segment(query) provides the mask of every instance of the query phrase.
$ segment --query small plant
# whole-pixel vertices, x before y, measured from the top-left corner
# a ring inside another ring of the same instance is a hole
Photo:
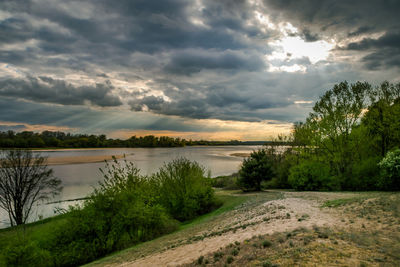
[[[233,262],[234,260],[235,259],[231,256],[228,256],[226,262],[229,264]]]
[[[222,258],[224,254],[222,252],[218,251],[219,252],[214,252],[214,256],[213,254],[214,258],[214,262],[216,262],[220,260],[220,258]]]
[[[204,257],[205,256],[201,256],[197,259],[197,263],[200,265],[203,263]]]
[[[307,214],[303,214],[299,219],[298,217],[298,221],[302,221],[308,219],[309,217],[309,215]]]
[[[269,247],[272,245],[272,242],[268,240],[264,240],[262,243],[262,245],[264,248]]]
[[[235,249],[233,249],[231,253],[233,256],[237,256],[239,252],[239,250]]]

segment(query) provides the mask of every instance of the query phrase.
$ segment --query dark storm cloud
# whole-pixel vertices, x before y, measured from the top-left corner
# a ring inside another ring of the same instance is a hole
[[[364,38],[363,41],[350,43],[345,49],[349,50],[362,51],[375,51],[363,57],[362,60],[366,65],[367,68],[373,70],[389,67],[400,67],[400,32],[395,33],[387,33],[379,38],[378,39]]]
[[[221,52],[217,53],[213,52],[207,52],[194,50],[189,52],[188,51],[175,54],[171,57],[170,62],[166,65],[165,70],[171,73],[189,75],[200,71],[204,69],[209,70],[217,69],[224,70],[240,70],[255,71],[260,70],[266,67],[264,62],[255,54],[246,54],[230,51]]]
[[[400,8],[400,1],[390,0],[372,0],[368,1],[360,0],[349,1],[343,0],[264,0],[266,7],[275,11],[270,13],[273,17],[283,19],[290,22],[302,30],[307,29],[312,33],[316,34],[333,33],[345,35],[359,31],[359,33],[385,31],[391,29],[396,29],[400,23],[398,19],[398,15]]]
[[[119,97],[112,95],[111,91],[115,88],[109,82],[104,84],[97,84],[94,86],[74,86],[62,80],[57,80],[47,77],[41,77],[37,78],[33,77],[29,77],[26,79],[8,79],[0,80],[0,96],[6,96],[42,102],[54,103],[66,105],[83,105],[85,101],[89,101],[94,105],[105,107],[110,106],[118,106],[122,104]]]
[[[279,20],[283,19],[290,22],[296,27],[300,28],[304,38],[308,41],[313,41],[334,36],[340,41],[342,41],[349,37],[379,33],[385,33],[383,36],[375,40],[367,37],[357,43],[351,43],[346,47],[350,50],[362,50],[369,54],[362,58],[362,62],[367,69],[376,69],[396,67],[400,67],[399,31],[400,23],[398,16],[400,12],[400,1],[386,0],[373,0],[369,1],[359,0],[351,1],[339,0],[264,0],[266,7],[280,12],[272,13],[275,19]]]

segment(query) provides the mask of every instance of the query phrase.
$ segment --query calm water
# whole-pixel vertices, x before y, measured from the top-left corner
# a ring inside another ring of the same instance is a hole
[[[184,157],[198,162],[211,172],[212,176],[226,175],[237,172],[242,161],[241,157],[230,156],[233,153],[241,153],[250,152],[260,147],[258,146],[223,146],[219,147],[191,147],[169,148],[126,148],[104,149],[56,151],[50,151],[40,152],[43,156],[54,157],[88,156],[103,155],[118,155],[125,154],[128,161],[133,161],[143,174],[150,174],[156,172],[164,163],[179,157]],[[54,171],[55,176],[61,179],[63,187],[61,194],[51,201],[67,200],[84,197],[91,193],[98,183],[103,178],[98,168],[104,168],[105,163],[91,163],[64,165],[56,165],[50,166]],[[36,206],[30,217],[30,221],[35,221],[41,216],[46,217],[53,216],[55,208],[66,208],[79,202],[75,201],[73,202],[65,202],[54,204],[41,204]],[[9,226],[8,218],[2,209],[0,212],[0,229]]]

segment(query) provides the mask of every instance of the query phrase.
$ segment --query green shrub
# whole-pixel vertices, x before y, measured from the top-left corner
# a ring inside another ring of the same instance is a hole
[[[294,166],[290,169],[290,172],[288,180],[290,184],[294,189],[299,190],[334,190],[339,188],[339,183],[337,178],[330,177],[329,172],[329,167],[323,163],[312,161],[304,161],[298,165]]]
[[[269,247],[272,245],[272,242],[268,240],[264,240],[262,243],[262,245],[264,248]]]
[[[353,175],[348,178],[348,189],[355,190],[367,190],[376,189],[377,183],[379,179],[379,172],[380,170],[378,164],[381,158],[382,157],[376,156],[378,157],[371,157],[358,162],[353,165]]]
[[[208,212],[213,208],[216,202],[215,201],[214,193],[209,180],[205,175],[205,169],[197,163],[184,158],[179,158],[163,165],[155,176],[160,185],[160,190],[159,194],[160,198],[160,202],[175,219],[182,221],[191,219],[198,215]]]
[[[381,170],[381,175],[377,185],[384,190],[400,190],[400,149],[396,149],[396,150],[388,152],[384,158],[378,164]]]
[[[36,266],[41,267],[52,266],[51,256],[49,252],[40,248],[37,244],[31,241],[18,239],[7,247],[3,253],[6,266]]]
[[[261,191],[261,182],[263,181],[272,179],[274,175],[273,164],[273,158],[268,154],[266,149],[260,149],[260,150],[252,152],[248,158],[244,159],[242,166],[239,172],[238,184],[243,191],[247,191],[252,190]]]
[[[133,164],[126,162],[122,164],[116,161],[111,165],[107,164],[104,174],[104,180],[82,207],[71,207],[66,224],[54,230],[53,238],[47,245],[55,259],[56,265],[67,266],[75,266],[88,262],[113,251],[123,248],[128,245],[148,240],[176,229],[177,223],[172,219],[163,206],[159,203],[157,185],[155,181],[139,175],[139,171]]]

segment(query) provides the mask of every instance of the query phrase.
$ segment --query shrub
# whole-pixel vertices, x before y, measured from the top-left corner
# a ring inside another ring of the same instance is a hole
[[[333,190],[339,188],[338,180],[329,176],[329,167],[322,163],[313,161],[305,161],[291,168],[288,180],[290,184],[294,189],[299,190]]]
[[[378,164],[381,170],[381,174],[378,183],[379,187],[384,190],[400,190],[400,148],[395,150],[387,153],[385,157]]]
[[[38,247],[37,244],[29,240],[24,240],[18,239],[7,247],[3,253],[6,266],[38,266],[43,267],[52,265],[50,253],[49,252]]]
[[[262,243],[262,245],[264,248],[269,247],[272,245],[272,242],[268,240],[264,240]]]
[[[379,168],[378,164],[381,158],[382,157],[376,156],[378,157],[371,157],[363,160],[353,165],[353,174],[350,178],[348,183],[348,189],[357,190],[367,190],[376,189],[377,183],[379,179]]]
[[[139,175],[139,171],[133,164],[126,162],[124,164],[114,161],[113,165],[106,164],[106,170],[102,171],[105,179],[84,204],[83,208],[75,207],[70,208],[66,224],[54,230],[53,238],[47,245],[55,259],[56,265],[75,266],[91,261],[106,254],[131,244],[151,239],[162,234],[176,229],[177,225],[164,208],[158,201],[157,192],[157,185],[155,181]]]
[[[244,159],[242,166],[239,172],[238,184],[242,189],[244,191],[252,190],[261,191],[261,182],[266,180],[270,180],[274,176],[273,165],[273,160],[270,155],[268,155],[266,149],[260,149],[260,150],[252,152],[248,158]]]
[[[216,202],[215,201],[214,193],[209,180],[205,175],[205,169],[197,163],[184,158],[179,158],[163,165],[155,176],[160,185],[160,190],[159,194],[160,198],[160,202],[174,218],[183,221],[191,219],[198,215],[208,212],[213,208]]]

